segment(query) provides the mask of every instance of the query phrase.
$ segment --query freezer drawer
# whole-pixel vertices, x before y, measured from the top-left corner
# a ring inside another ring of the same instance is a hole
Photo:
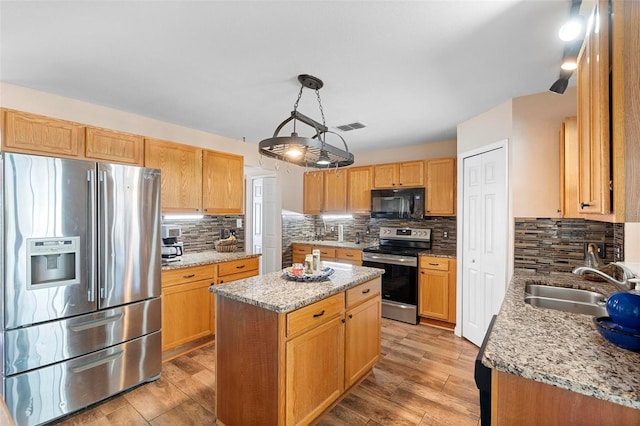
[[[95,353],[14,376],[5,379],[5,399],[11,415],[18,425],[35,425],[46,422],[78,410],[145,381],[155,379],[161,372],[161,335],[159,331],[151,334]]]
[[[59,320],[5,332],[5,376],[19,373],[76,357],[127,341],[161,329],[161,298],[156,298],[145,301],[63,320]]]

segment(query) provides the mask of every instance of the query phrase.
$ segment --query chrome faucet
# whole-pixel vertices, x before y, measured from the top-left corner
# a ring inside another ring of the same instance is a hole
[[[621,269],[623,273],[622,281],[619,281],[605,273],[597,269],[585,266],[575,268],[572,272],[578,275],[582,275],[586,273],[592,273],[599,276],[615,286],[621,291],[629,291],[630,287],[629,280],[631,279],[638,278],[633,271],[631,271],[628,267],[618,262],[612,263]]]

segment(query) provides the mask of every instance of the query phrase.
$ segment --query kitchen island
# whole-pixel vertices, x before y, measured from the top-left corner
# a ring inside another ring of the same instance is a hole
[[[380,357],[381,300],[380,277],[384,271],[380,269],[325,262],[325,266],[332,267],[335,271],[327,280],[316,282],[298,282],[286,280],[281,271],[210,287],[210,291],[216,294],[217,313],[216,318],[216,411],[218,424],[228,425],[255,424],[265,425],[308,424],[320,416],[340,399],[342,395],[368,373]]]
[[[545,275],[516,271],[488,340],[482,363],[492,369],[492,424],[640,424],[640,354],[620,348],[607,341],[598,334],[591,316],[535,307],[524,302],[524,288],[529,283],[595,290],[606,295],[616,291],[609,283],[587,281],[573,274],[561,274]]]

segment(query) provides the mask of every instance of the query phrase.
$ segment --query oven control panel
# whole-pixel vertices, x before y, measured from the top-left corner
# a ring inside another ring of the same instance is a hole
[[[431,241],[431,229],[409,228],[381,227],[380,230],[380,238],[383,239],[411,240],[414,241]]]

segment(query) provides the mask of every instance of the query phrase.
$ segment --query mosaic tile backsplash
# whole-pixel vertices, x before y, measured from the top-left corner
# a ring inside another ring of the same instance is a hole
[[[320,215],[282,215],[283,253],[283,266],[291,265],[292,253],[291,242],[297,240],[309,240],[320,239],[330,241],[338,239],[338,225],[343,225],[345,241],[355,242],[356,233],[360,233],[360,241],[364,246],[376,243],[378,239],[380,227],[386,226],[395,227],[432,228],[432,250],[437,251],[445,251],[456,252],[456,217],[432,217],[421,220],[395,220],[373,219],[368,215],[353,215],[353,218],[325,219]]]
[[[584,265],[585,257],[585,244],[592,242],[605,244],[605,254],[604,263],[624,260],[624,225],[578,219],[520,218],[515,218],[515,234],[514,267],[532,270],[542,273],[561,272],[571,272],[575,267]]]
[[[205,216],[201,219],[197,220],[169,220],[163,219],[163,224],[181,225],[182,235],[180,239],[184,245],[184,251],[187,253],[196,253],[209,250],[214,250],[214,242],[222,238],[223,233],[226,238],[232,229],[236,234],[238,251],[244,251],[245,233],[244,226],[241,228],[236,228],[237,219],[242,219],[244,224],[244,215],[237,216]]]

